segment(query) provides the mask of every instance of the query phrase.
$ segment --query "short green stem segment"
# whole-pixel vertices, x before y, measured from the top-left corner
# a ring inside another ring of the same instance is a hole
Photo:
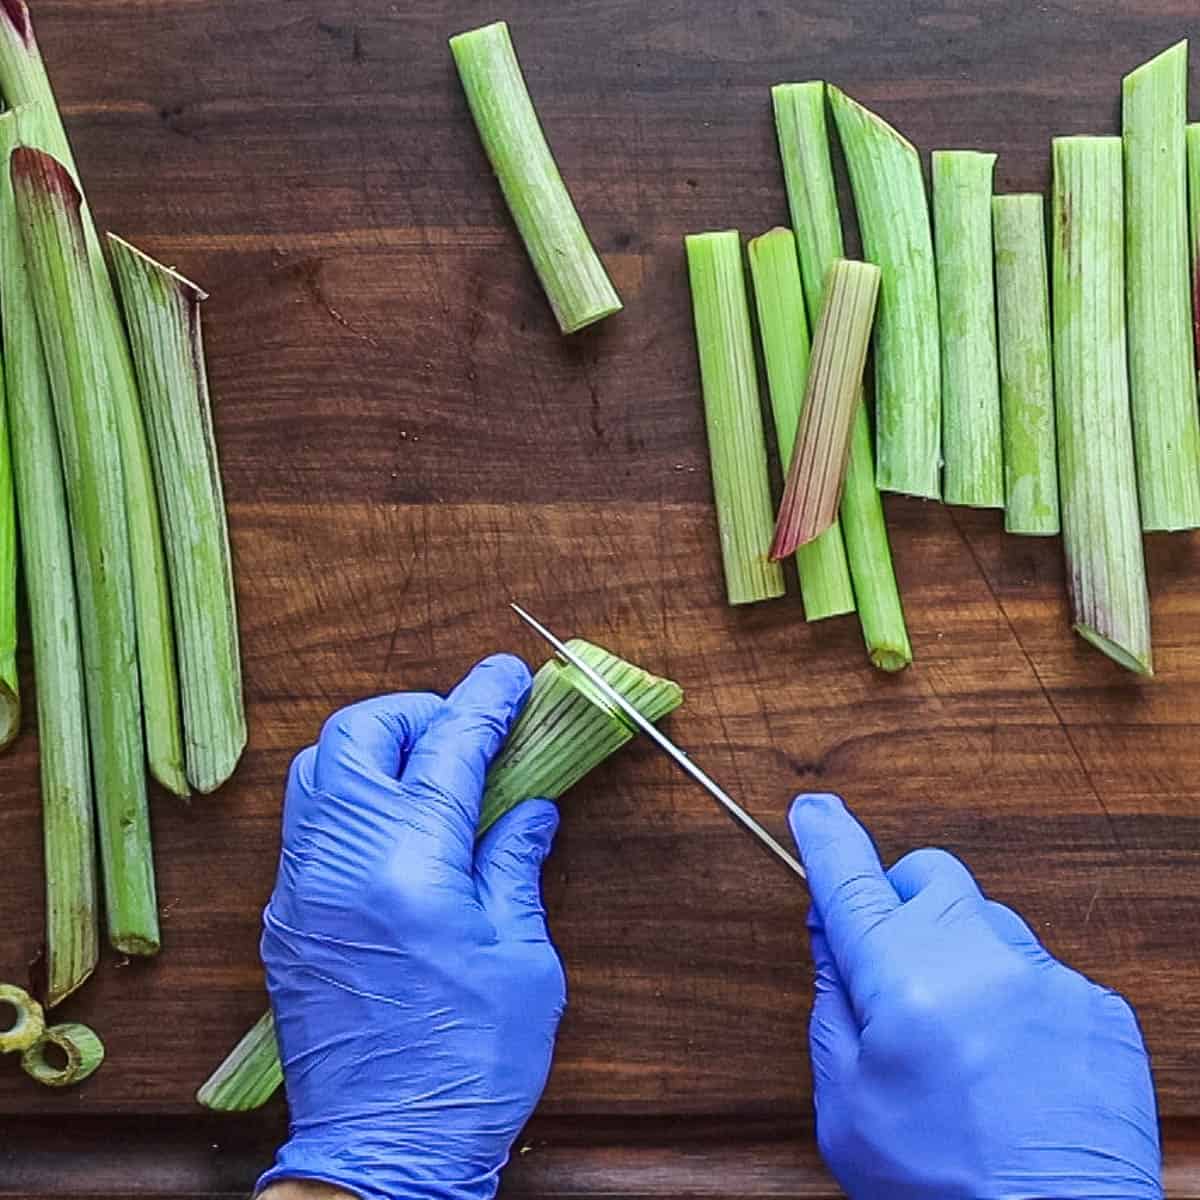
[[[1192,322],[1191,271],[1189,267],[1186,127],[1188,46],[1183,40],[1126,76],[1123,82],[1123,135],[1125,198],[1125,246],[1130,392],[1142,528],[1149,532],[1200,528],[1200,431]]]
[[[781,567],[767,558],[774,522],[765,441],[739,234],[731,230],[693,235],[685,238],[714,490],[728,600],[731,605],[751,603],[784,595],[785,585]]]
[[[489,771],[482,800],[479,827],[480,836],[515,806],[534,796],[556,800],[635,736],[632,726],[578,669],[555,658],[545,663],[536,673],[526,705]],[[244,1111],[262,1106],[283,1082],[273,1017],[268,1013],[252,1028],[196,1094],[200,1105],[218,1111]],[[572,639],[567,646],[607,680],[649,720],[657,722],[681,705],[684,693],[675,682],[654,675],[585,640]]]
[[[47,1003],[52,1008],[80,987],[93,972],[99,955],[95,825],[82,658],[65,490],[54,411],[25,261],[8,163],[12,152],[19,143],[35,141],[41,111],[34,105],[0,115],[0,306],[10,426],[25,590],[31,628],[38,720],[45,867]]]
[[[114,947],[128,954],[154,954],[159,949],[159,930],[145,776],[145,755],[137,677],[136,630],[119,440],[110,398],[103,335],[81,217],[81,197],[66,166],[41,151],[21,146],[11,154],[11,180],[56,416],[72,536],[109,937]]]
[[[880,270],[873,265],[836,258],[828,273],[822,312],[814,339],[804,407],[771,550],[772,558],[781,558],[820,535],[834,523],[843,491],[855,417],[862,400],[863,376],[879,290]]]
[[[1083,637],[1127,669],[1152,674],[1150,612],[1143,553],[1129,403],[1125,315],[1122,142],[1116,137],[1063,137],[1053,141],[1053,312],[1057,421],[1064,547],[1074,628]]]
[[[808,326],[795,239],[791,229],[777,228],[749,242],[748,253],[780,458],[785,478],[792,463],[795,441],[804,407],[810,360]],[[811,543],[797,548],[796,560],[806,616],[811,621],[853,612],[855,601],[841,530],[836,524]]]
[[[179,796],[187,796],[179,689],[164,547],[145,431],[130,351],[113,285],[47,73],[40,53],[25,0],[5,0],[0,5],[0,92],[10,108],[37,106],[42,115],[34,145],[65,165],[81,195],[80,213],[96,299],[95,335],[103,348],[119,440],[137,627],[137,661],[143,704],[146,750],[152,775],[166,788]]]
[[[875,340],[877,480],[880,489],[935,499],[940,497],[941,427],[941,398],[938,293],[928,204],[918,151],[890,125],[832,85],[828,93],[848,167],[866,259],[883,271]]]
[[[1011,194],[992,198],[1005,480],[1005,527],[1010,534],[1056,535],[1060,528],[1057,460],[1044,198],[1039,194]]]
[[[573,333],[622,309],[621,302],[591,242],[559,172],[526,87],[507,24],[498,22],[452,37],[449,43],[475,124],[512,215],[563,333]]]
[[[188,778],[197,792],[212,793],[232,775],[247,741],[232,563],[205,363],[199,307],[206,294],[185,278],[154,261],[118,237],[108,238],[135,359],[165,528],[183,702]]]
[[[935,151],[932,156],[933,207],[941,340],[942,392],[943,500],[950,505],[1004,508],[1004,487],[991,202],[996,154],[961,150]]]
[[[17,560],[16,515],[10,439],[10,422],[6,397],[6,381],[0,377],[0,752],[13,743],[20,729],[21,711],[16,655],[18,638],[17,627]]]
[[[44,1014],[42,1006],[25,990],[11,984],[0,984],[0,1054],[23,1052],[37,1043],[44,1033]]]
[[[778,138],[810,325],[819,322],[825,276],[834,260],[844,256],[844,245],[833,174],[825,110],[826,85],[819,81],[774,86],[772,94]],[[899,671],[913,660],[893,565],[882,503],[876,481],[870,424],[865,404],[859,404],[853,429],[849,464],[841,509],[841,524],[864,638],[871,662],[882,671]]]
[[[48,1028],[40,1039],[22,1054],[21,1065],[26,1074],[42,1085],[54,1088],[65,1088],[81,1084],[102,1065],[105,1055],[104,1047],[99,1037],[87,1026],[76,1023],[67,1023]],[[46,1055],[53,1047],[65,1060],[61,1066],[51,1062]]]

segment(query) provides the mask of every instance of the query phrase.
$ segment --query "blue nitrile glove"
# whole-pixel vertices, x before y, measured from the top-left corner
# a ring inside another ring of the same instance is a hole
[[[909,854],[885,875],[871,839],[836,796],[804,796],[791,808],[791,827],[808,874],[813,906],[809,927],[818,979],[810,1029],[818,1142],[824,1159],[852,1200],[1067,1200],[1074,1197],[1137,1199],[1162,1197],[1156,1104],[1148,1059],[1136,1018],[1125,1000],[1054,960],[1015,912],[984,897],[966,866],[944,851],[925,849]]]
[[[513,1141],[531,1114],[545,1086],[565,997],[564,971],[548,937],[539,876],[557,828],[557,809],[542,799],[522,803],[475,843],[485,773],[530,690],[529,671],[516,659],[500,656],[479,664],[446,700],[426,693],[388,696],[351,707],[329,719],[316,746],[304,751],[292,765],[286,796],[282,855],[277,885],[266,911],[262,949],[276,1020],[291,1117],[290,1138],[259,1186],[283,1179],[320,1179],[372,1200],[491,1200]]]

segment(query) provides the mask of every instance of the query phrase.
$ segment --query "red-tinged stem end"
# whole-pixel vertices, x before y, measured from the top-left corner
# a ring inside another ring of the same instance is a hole
[[[82,204],[82,197],[68,169],[51,155],[28,146],[20,146],[14,150],[11,157],[10,170],[14,187],[22,186],[36,193],[63,201],[72,211],[78,212]]]
[[[26,46],[31,46],[33,42],[33,32],[28,7],[24,0],[0,0],[0,11]]]

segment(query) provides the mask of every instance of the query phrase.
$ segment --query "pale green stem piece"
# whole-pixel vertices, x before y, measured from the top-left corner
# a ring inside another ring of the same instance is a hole
[[[37,701],[45,867],[47,1003],[52,1008],[80,987],[94,971],[99,953],[95,826],[83,667],[67,510],[54,410],[26,268],[8,162],[18,143],[32,140],[42,113],[33,106],[0,115],[0,306],[24,581],[30,620]]]
[[[933,206],[941,340],[942,390],[943,499],[947,504],[1004,508],[1004,487],[991,202],[996,154],[961,150],[935,151],[932,156]]]
[[[180,700],[166,562],[158,506],[134,370],[118,303],[89,207],[83,197],[81,215],[97,303],[96,329],[106,360],[111,399],[117,425],[131,559],[137,633],[137,658],[143,702],[147,754],[153,778],[176,795],[187,796]],[[43,111],[36,146],[67,166],[82,197],[81,182],[24,0],[4,0],[0,5],[0,92],[11,108],[33,104]]]
[[[1143,553],[1129,403],[1125,315],[1122,144],[1118,137],[1063,137],[1053,141],[1053,314],[1057,424],[1064,547],[1074,628],[1084,638],[1130,671],[1152,674],[1150,612]]]
[[[160,946],[145,774],[145,755],[137,677],[136,630],[118,436],[109,394],[103,334],[81,220],[79,192],[64,165],[41,151],[21,146],[12,153],[10,167],[16,207],[54,403],[72,535],[109,938],[116,948],[128,954],[154,954]]]
[[[87,1026],[76,1023],[67,1023],[48,1028],[39,1040],[22,1054],[21,1065],[26,1074],[42,1085],[53,1088],[64,1088],[78,1085],[94,1074],[104,1061],[105,1051],[100,1038]],[[66,1060],[62,1066],[52,1064],[47,1058],[47,1052],[52,1046],[58,1049]]]
[[[32,1046],[44,1035],[44,1012],[42,1006],[24,989],[8,984],[0,984],[0,1054],[23,1052]]]
[[[1044,200],[1039,193],[996,196],[992,201],[1005,477],[1005,528],[1010,534],[1053,535],[1060,531],[1057,459]]]
[[[767,558],[774,522],[764,433],[739,234],[733,230],[692,235],[685,238],[715,500],[728,600],[731,605],[751,603],[784,595],[786,589],[781,567]]]
[[[110,233],[109,244],[133,349],[165,528],[181,682],[189,783],[200,793],[212,793],[232,775],[247,741],[232,562],[204,356],[199,307],[206,295],[192,283]]]
[[[862,400],[863,376],[878,294],[880,271],[875,265],[838,259],[830,267],[821,317],[816,328],[802,416],[770,554],[777,559],[819,536],[835,521],[843,489],[855,415]]]
[[[452,37],[449,43],[475,124],[505,198],[562,332],[570,334],[621,310],[622,304],[591,242],[559,172],[531,100],[506,23],[501,21]]]
[[[817,81],[778,85],[772,89],[776,125],[810,325],[819,322],[825,277],[833,261],[844,256],[844,245],[831,161],[825,110],[825,83]],[[852,435],[851,451],[841,509],[841,523],[860,620],[870,661],[884,671],[900,671],[913,660],[893,565],[882,502],[876,483],[870,424],[865,404],[859,404]]]
[[[1123,81],[1126,294],[1131,407],[1142,526],[1145,531],[1169,531],[1200,527],[1200,432],[1192,318],[1192,275],[1189,257],[1186,132],[1188,46],[1185,39],[1126,76]]]
[[[556,800],[636,735],[630,723],[578,669],[555,658],[545,663],[535,675],[528,701],[488,773],[478,831],[480,836],[510,810],[531,797]],[[272,1015],[268,1013],[250,1030],[197,1093],[198,1103],[215,1111],[244,1111],[264,1105],[283,1081]],[[657,722],[680,706],[684,694],[676,683],[652,674],[587,641],[572,638],[567,646],[627,698],[645,718]]]
[[[11,745],[19,733],[21,716],[20,695],[16,655],[18,641],[17,622],[17,562],[16,515],[10,439],[10,420],[6,398],[7,383],[0,370],[0,752]]]
[[[940,497],[941,399],[938,299],[929,211],[919,156],[915,148],[890,125],[835,87],[827,88],[849,172],[866,259],[882,269],[882,281],[875,337],[877,480],[880,489],[935,499]]]
[[[1190,228],[1190,264],[1191,310],[1197,363],[1200,367],[1200,123],[1188,124],[1186,131]]]
[[[749,242],[749,259],[781,464],[785,478],[790,466],[803,407],[809,367],[808,325],[794,235],[790,229],[777,228]],[[855,611],[855,600],[840,526],[836,523],[825,534],[796,551],[798,573],[807,619],[814,621]]]

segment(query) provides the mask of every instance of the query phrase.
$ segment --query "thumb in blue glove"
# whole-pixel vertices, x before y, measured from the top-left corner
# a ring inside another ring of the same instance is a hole
[[[1016,913],[986,898],[963,863],[941,850],[917,850],[885,874],[868,834],[835,796],[803,796],[791,808],[791,828],[809,876],[812,905],[809,927],[816,972],[816,994],[810,1027],[818,1142],[823,1158],[852,1200],[1027,1200],[1034,1197],[1156,1199],[1162,1196],[1158,1124],[1149,1062],[1136,1018],[1126,1001],[1054,960]]]
[[[286,794],[283,847],[277,884],[265,914],[262,950],[276,1021],[291,1117],[291,1133],[259,1188],[284,1179],[322,1180],[370,1200],[435,1197],[447,1200],[490,1200],[511,1147],[544,1089],[566,993],[562,967],[548,935],[540,891],[540,871],[557,829],[557,809],[547,801],[531,800],[511,811],[475,844],[485,774],[529,692],[530,674],[518,660],[497,656],[478,665],[447,699],[421,693],[384,697],[349,708],[329,719],[317,743],[293,763]]]

